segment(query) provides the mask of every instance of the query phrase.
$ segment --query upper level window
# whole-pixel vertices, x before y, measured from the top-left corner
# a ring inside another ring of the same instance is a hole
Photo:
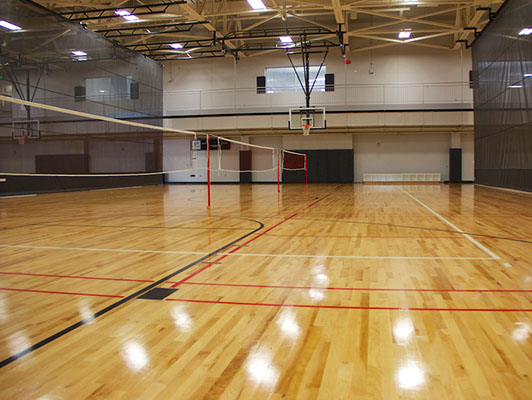
[[[109,77],[86,78],[85,81],[87,98],[95,100],[104,97],[122,98],[129,99],[131,98],[131,90],[132,76],[111,76]]]
[[[269,93],[292,92],[303,92],[293,67],[272,67],[270,68],[266,68],[266,92]],[[326,67],[323,65],[316,80],[313,91],[325,91],[325,81]],[[318,75],[319,66],[310,66],[310,86],[311,88],[317,73]],[[304,67],[296,67],[297,73],[303,85],[305,85],[304,72]]]

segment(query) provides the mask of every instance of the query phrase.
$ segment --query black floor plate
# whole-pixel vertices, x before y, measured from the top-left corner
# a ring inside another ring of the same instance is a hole
[[[138,297],[138,299],[164,300],[162,299],[164,299],[179,289],[165,288],[155,288],[151,290]]]

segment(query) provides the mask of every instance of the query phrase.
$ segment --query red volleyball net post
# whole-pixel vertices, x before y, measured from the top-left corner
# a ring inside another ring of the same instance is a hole
[[[207,193],[208,203],[207,207],[210,208],[211,206],[211,190],[210,171],[211,171],[210,166],[210,148],[209,135],[206,135],[206,140],[207,160]]]
[[[280,149],[277,149],[277,184],[278,192],[280,192]]]

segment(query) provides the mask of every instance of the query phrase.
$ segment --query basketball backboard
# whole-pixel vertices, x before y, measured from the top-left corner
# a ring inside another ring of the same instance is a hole
[[[302,130],[305,135],[309,134],[310,129],[326,129],[326,113],[324,107],[300,107],[298,108],[291,108],[289,111],[289,130]]]

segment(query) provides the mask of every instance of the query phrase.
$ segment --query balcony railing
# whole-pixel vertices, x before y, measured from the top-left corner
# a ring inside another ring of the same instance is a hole
[[[325,106],[329,110],[366,110],[427,109],[472,108],[473,98],[471,90],[467,82],[452,82],[450,83],[416,83],[368,85],[336,85],[333,91],[316,91],[312,93],[311,103],[315,106]],[[304,94],[296,88],[289,92],[285,91],[276,93],[269,89],[264,93],[257,93],[256,88],[238,89],[192,90],[172,90],[164,92],[164,103],[165,115],[176,115],[185,114],[189,115],[221,113],[276,112],[288,111],[287,108],[305,106]]]

